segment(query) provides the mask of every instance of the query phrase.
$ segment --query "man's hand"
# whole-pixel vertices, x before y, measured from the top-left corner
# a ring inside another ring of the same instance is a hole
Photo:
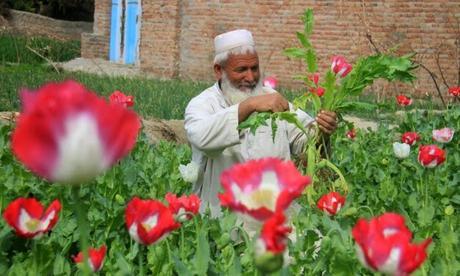
[[[239,122],[244,121],[248,116],[254,112],[265,112],[269,111],[274,112],[280,112],[284,111],[289,110],[289,103],[281,94],[277,93],[270,93],[272,94],[267,94],[255,96],[249,98],[240,103],[239,108]]]
[[[328,135],[332,134],[336,129],[337,127],[337,117],[335,112],[321,110],[318,114],[316,118],[316,121],[319,127],[322,132]]]

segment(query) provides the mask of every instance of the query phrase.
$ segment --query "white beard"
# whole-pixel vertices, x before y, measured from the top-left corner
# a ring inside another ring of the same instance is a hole
[[[254,88],[249,91],[243,91],[234,86],[230,81],[225,73],[223,73],[221,81],[221,88],[224,97],[227,103],[234,105],[240,103],[250,97],[264,94],[262,82],[262,78],[260,78],[258,82]]]

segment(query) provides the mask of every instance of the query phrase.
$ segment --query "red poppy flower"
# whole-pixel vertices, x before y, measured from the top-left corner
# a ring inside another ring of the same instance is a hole
[[[419,148],[418,160],[421,165],[427,168],[432,168],[437,166],[441,164],[445,161],[446,157],[446,154],[444,150],[439,148],[435,145],[424,145]]]
[[[403,134],[401,138],[401,142],[407,144],[411,145],[411,146],[415,144],[416,142],[420,140],[420,136],[416,133],[418,132],[407,132]]]
[[[66,81],[61,83],[48,83],[34,93],[27,91],[22,91],[23,110],[18,119],[17,126],[12,135],[12,148],[15,155],[25,166],[38,175],[52,181],[71,184],[79,184],[90,180],[113,165],[133,148],[140,128],[140,121],[136,113],[121,106],[110,104],[75,81]]]
[[[193,194],[189,196],[184,195],[178,198],[175,194],[169,193],[167,193],[165,197],[166,200],[169,204],[169,208],[171,212],[179,216],[183,213],[186,212],[196,214],[199,212],[200,204],[201,203],[200,199],[197,195]],[[187,215],[187,219],[191,219],[192,217],[191,215]]]
[[[322,196],[317,203],[317,207],[328,215],[333,215],[337,214],[344,205],[345,203],[345,197],[343,197],[340,193],[336,192],[331,192],[327,194]]]
[[[58,200],[54,200],[44,213],[44,208],[40,202],[33,198],[18,198],[8,205],[3,214],[4,218],[9,225],[15,229],[17,235],[26,238],[33,238],[51,230],[57,222],[61,206],[60,202]]]
[[[331,69],[332,71],[340,77],[344,78],[352,69],[352,67],[346,60],[343,56],[333,56],[332,60]]]
[[[404,95],[400,95],[396,96],[397,103],[401,106],[408,106],[412,104],[412,99],[408,97],[407,97]]]
[[[263,81],[263,86],[269,87],[273,89],[275,89],[277,86],[278,81],[277,80],[274,76],[269,76],[271,77],[266,77]]]
[[[354,129],[349,130],[346,134],[346,137],[352,140],[354,140],[356,136],[356,129],[352,128]]]
[[[132,107],[134,104],[134,97],[130,95],[131,96],[128,96],[117,90],[110,95],[109,100],[111,103],[115,103],[123,105],[125,107]]]
[[[262,227],[260,236],[258,242],[258,250],[257,254],[259,255],[268,251],[272,253],[277,254],[284,252],[285,248],[286,248],[287,236],[292,230],[292,228],[284,225],[285,221],[285,217],[282,212],[278,212],[266,220]]]
[[[316,87],[318,88],[313,87],[308,90],[312,93],[316,94],[317,95],[320,97],[322,97],[324,94],[325,93],[325,89],[322,87]]]
[[[157,200],[142,200],[136,197],[134,197],[128,204],[125,211],[125,220],[129,233],[134,240],[145,245],[149,245],[166,236],[170,232],[180,227],[179,223],[175,222],[173,215],[170,209]]]
[[[265,159],[252,160],[242,164],[237,164],[221,173],[221,181],[224,191],[219,197],[222,205],[230,208],[236,211],[248,214],[256,219],[264,221],[269,218],[277,211],[285,210],[295,198],[299,197],[306,186],[311,183],[310,177],[301,175],[291,161],[285,161],[275,158],[263,158]]]
[[[101,270],[102,268],[106,253],[106,246],[104,245],[97,249],[93,248],[89,248],[88,253],[88,264],[91,269],[93,272],[97,272]],[[77,255],[72,257],[75,263],[82,263],[83,261],[83,252],[79,252]]]
[[[460,95],[460,86],[456,87],[450,87],[448,90],[449,94],[450,94],[455,97],[459,97]]]
[[[359,220],[352,230],[352,235],[356,242],[358,258],[364,266],[373,270],[392,275],[408,275],[419,267],[426,258],[426,249],[431,242],[431,238],[426,240],[420,244],[411,244],[412,234],[405,224],[404,217],[398,214],[392,213],[386,213],[367,222],[364,218]]]

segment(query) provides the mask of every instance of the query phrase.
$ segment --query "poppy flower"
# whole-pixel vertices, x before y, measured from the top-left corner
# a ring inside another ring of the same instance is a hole
[[[446,143],[450,142],[453,138],[454,134],[454,130],[449,128],[443,128],[441,129],[437,129],[432,131],[432,136],[433,140],[434,140],[441,143]]]
[[[401,138],[402,143],[403,143],[407,144],[411,146],[415,144],[416,142],[420,140],[420,136],[415,132],[407,132],[403,134]]]
[[[318,200],[317,205],[318,208],[328,215],[336,215],[344,205],[345,203],[345,197],[343,197],[340,193],[336,192],[331,192],[329,193],[324,195]]]
[[[356,136],[356,129],[352,128],[354,129],[349,130],[346,134],[346,137],[352,140],[354,140]]]
[[[97,272],[101,270],[102,268],[106,253],[106,246],[104,245],[97,249],[93,248],[89,248],[88,253],[88,264],[91,269],[93,272]],[[72,257],[74,262],[78,264],[82,263],[83,261],[83,252],[79,252],[77,255]]]
[[[435,145],[424,145],[419,148],[418,159],[419,163],[423,166],[427,168],[433,168],[441,164],[445,161],[446,157],[445,152],[443,149],[441,149]]]
[[[411,98],[407,97],[404,95],[399,95],[397,96],[396,97],[397,103],[401,106],[407,106],[411,105],[413,101],[412,100]]]
[[[393,144],[393,150],[396,157],[400,159],[403,159],[408,157],[410,153],[410,145],[405,143],[400,143],[396,142],[394,143]]]
[[[286,219],[282,212],[278,212],[266,220],[262,227],[260,235],[255,244],[255,264],[258,269],[266,273],[277,271],[282,267],[283,261],[283,252],[285,251],[287,243],[288,235],[292,230],[292,228],[284,225]]]
[[[191,183],[195,183],[197,181],[199,174],[199,166],[196,162],[192,161],[186,165],[180,164],[179,167],[179,171],[184,181]]]
[[[178,197],[174,194],[170,193],[167,193],[165,197],[165,198],[169,205],[169,209],[170,209],[172,213],[178,216],[185,212],[196,214],[199,212],[200,204],[201,203],[200,199],[197,195],[193,194],[189,196],[183,195],[179,197]],[[187,215],[187,219],[191,219],[191,215]]]
[[[348,63],[347,63],[346,59],[342,56],[333,56],[332,60],[331,69],[334,73],[340,77],[344,78],[352,70],[352,66]]]
[[[372,270],[391,275],[408,275],[418,268],[422,264],[426,258],[426,249],[431,242],[431,238],[426,240],[419,244],[415,244],[411,243],[412,237],[411,231],[406,227],[404,217],[395,213],[386,213],[378,217],[373,218],[369,221],[361,218],[352,229],[352,235],[356,243],[358,257],[361,263],[366,267]]]
[[[129,152],[134,146],[141,125],[138,116],[134,112],[119,105],[110,104],[75,81],[67,81],[59,83],[49,83],[40,88],[35,92],[25,91],[21,92],[23,110],[18,119],[17,125],[12,135],[12,149],[14,154],[28,169],[47,180],[67,184],[78,184],[89,181],[109,168]]]
[[[448,90],[449,94],[450,94],[455,97],[456,97],[460,96],[460,86],[456,87],[450,87]]]
[[[275,89],[277,86],[278,81],[277,80],[275,77],[269,76],[271,77],[266,77],[263,81],[263,86],[269,87],[273,89]]]
[[[136,197],[134,197],[127,205],[125,212],[125,219],[128,230],[131,237],[138,242],[145,245],[149,245],[158,241],[172,231],[180,227],[180,224],[175,221],[173,214],[169,208],[159,201],[155,200],[142,200]]]
[[[311,76],[308,78],[316,85],[314,86],[318,86],[320,75],[320,74],[316,72],[317,73],[315,73]]]
[[[322,87],[311,87],[309,91],[314,94],[319,95],[317,96],[322,97],[324,95],[325,91],[326,90]]]
[[[15,230],[17,235],[26,238],[31,238],[38,237],[52,229],[58,220],[59,213],[61,209],[61,203],[55,199],[45,211],[42,204],[34,198],[18,198],[9,204],[4,211],[3,216],[6,222]]]
[[[134,104],[134,96],[128,95],[130,96],[128,96],[117,90],[116,90],[109,96],[109,100],[111,103],[115,103],[123,105],[125,107],[132,107]]]
[[[252,160],[241,164],[237,164],[226,170],[221,175],[221,183],[225,192],[218,195],[222,205],[228,207],[232,210],[247,214],[258,220],[263,221],[269,218],[277,211],[285,210],[293,200],[300,196],[305,187],[311,183],[311,178],[307,176],[302,176],[291,161],[285,161],[275,158],[263,158],[265,159]]]

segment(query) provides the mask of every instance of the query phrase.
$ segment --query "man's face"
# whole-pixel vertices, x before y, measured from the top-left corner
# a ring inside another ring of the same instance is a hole
[[[243,92],[252,92],[256,87],[260,79],[259,62],[257,53],[249,53],[247,54],[230,55],[224,67],[216,65],[215,69],[218,79],[222,79],[223,74],[225,74],[232,85],[233,86]]]

